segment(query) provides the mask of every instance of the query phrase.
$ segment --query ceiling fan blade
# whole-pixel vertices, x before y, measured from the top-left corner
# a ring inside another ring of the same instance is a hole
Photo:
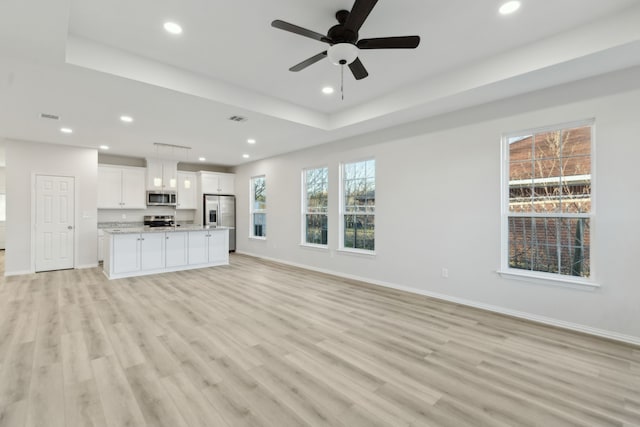
[[[319,41],[326,43],[333,44],[333,42],[328,37],[324,35],[311,30],[306,29],[296,25],[280,20],[274,20],[271,24],[272,27],[276,28],[296,34],[304,36]]]
[[[400,37],[390,37],[378,38],[362,39],[356,43],[359,49],[412,49],[417,47],[420,42],[420,36],[402,36]]]
[[[324,51],[301,62],[290,68],[289,71],[296,72],[300,71],[313,64],[319,61],[327,56],[327,51]]]
[[[357,33],[363,24],[373,8],[376,4],[378,0],[356,0],[345,23],[345,28],[354,32]]]
[[[369,75],[366,69],[358,57],[357,59],[350,64],[349,63],[349,67],[353,74],[356,80],[360,80],[365,78]]]

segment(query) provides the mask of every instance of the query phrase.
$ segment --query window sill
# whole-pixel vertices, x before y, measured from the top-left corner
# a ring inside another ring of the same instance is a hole
[[[594,290],[599,289],[602,285],[588,280],[570,276],[556,276],[555,274],[533,273],[523,271],[505,270],[498,270],[497,272],[501,277],[506,278],[530,282],[540,284],[566,287],[585,290]]]
[[[324,251],[328,250],[328,245],[312,244],[306,243],[302,243],[298,246],[305,248],[313,249],[326,250]]]
[[[249,236],[249,239],[257,240],[261,240],[265,241],[266,239],[266,237],[254,236]]]
[[[371,256],[375,256],[376,255],[375,251],[364,250],[358,249],[345,248],[341,248],[336,250],[339,251],[337,252],[353,255]]]

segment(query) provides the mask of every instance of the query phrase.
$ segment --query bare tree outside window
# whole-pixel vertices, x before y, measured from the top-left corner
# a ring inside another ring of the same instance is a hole
[[[590,277],[590,252],[591,176],[592,125],[577,127],[556,129],[539,133],[527,134],[507,138],[509,159],[508,242],[508,264],[510,268],[583,277]]]

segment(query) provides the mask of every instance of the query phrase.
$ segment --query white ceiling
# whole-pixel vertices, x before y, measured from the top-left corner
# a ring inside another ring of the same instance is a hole
[[[272,20],[281,19],[324,34],[335,23],[334,14],[338,9],[351,9],[352,0],[301,1],[290,0],[214,2],[203,0],[109,0],[3,0],[0,4],[0,137],[95,147],[108,143],[111,153],[140,157],[153,156],[153,142],[192,146],[188,161],[206,155],[208,162],[231,166],[513,95],[640,64],[640,0],[522,0],[523,7],[510,17],[497,14],[498,0],[380,0],[360,31],[360,38],[420,34],[422,44],[415,50],[362,51],[360,57],[371,75],[358,82],[345,70],[345,101],[336,94],[327,97],[319,91],[325,84],[339,88],[340,68],[324,60],[296,74],[287,68],[327,48],[323,43],[269,27]],[[167,35],[161,28],[166,19],[181,23],[185,32],[179,37]],[[41,111],[62,116],[60,123],[39,119]],[[134,116],[135,122],[126,126],[117,119],[122,113]],[[228,122],[227,117],[240,114],[250,119],[245,123]],[[63,125],[75,129],[72,135],[61,135],[58,130]],[[245,143],[249,136],[259,141],[252,147]],[[241,157],[244,152],[251,155],[249,161]]]

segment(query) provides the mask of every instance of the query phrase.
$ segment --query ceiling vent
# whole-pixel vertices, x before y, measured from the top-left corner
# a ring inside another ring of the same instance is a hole
[[[56,120],[60,120],[60,116],[52,114],[45,113],[41,113],[40,116],[41,118],[45,119]]]
[[[229,117],[229,120],[236,122],[246,122],[248,119],[246,117],[234,115],[234,116]]]

